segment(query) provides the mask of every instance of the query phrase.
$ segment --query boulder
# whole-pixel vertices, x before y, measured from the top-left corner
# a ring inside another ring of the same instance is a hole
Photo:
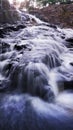
[[[8,1],[9,0],[0,0],[0,22],[1,24],[10,23],[10,24],[15,23],[19,20],[20,20],[20,17],[18,13],[15,8],[11,5],[10,4]]]

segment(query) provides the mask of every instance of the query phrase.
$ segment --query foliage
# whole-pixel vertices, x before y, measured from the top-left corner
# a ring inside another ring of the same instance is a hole
[[[37,2],[39,2],[44,5],[48,4],[46,3],[52,4],[59,3],[57,2],[63,3],[67,3],[72,1],[70,0],[37,0]]]

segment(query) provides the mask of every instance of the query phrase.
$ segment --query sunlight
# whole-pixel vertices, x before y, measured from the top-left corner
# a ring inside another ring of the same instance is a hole
[[[8,0],[10,3],[11,5],[13,2],[13,0]]]
[[[29,6],[37,7],[37,3],[36,0],[7,0],[11,3],[9,4],[13,4],[16,8],[19,8],[22,2],[24,2],[24,6],[27,8]]]
[[[13,2],[20,3],[26,0],[9,0],[10,4],[13,4]]]

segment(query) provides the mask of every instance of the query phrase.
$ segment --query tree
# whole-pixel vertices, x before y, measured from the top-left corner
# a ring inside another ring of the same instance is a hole
[[[38,0],[36,1],[41,3],[40,4],[46,5],[48,3],[53,3],[51,4],[55,3],[54,4],[58,2],[63,3],[64,1],[64,3],[72,1],[70,0]]]

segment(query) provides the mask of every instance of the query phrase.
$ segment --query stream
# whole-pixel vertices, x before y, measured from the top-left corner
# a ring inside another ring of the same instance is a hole
[[[18,29],[13,26],[11,28],[9,25],[9,31],[4,32],[3,27],[2,29],[0,28],[3,34],[1,35],[0,33],[0,130],[55,130],[73,130],[73,30],[71,29],[62,29],[54,25],[44,22],[40,20],[34,16],[28,14],[26,15],[30,20],[32,24],[31,25],[28,20],[28,22],[25,27],[24,25],[19,27]],[[22,12],[21,14],[23,17],[25,20],[25,15]]]

